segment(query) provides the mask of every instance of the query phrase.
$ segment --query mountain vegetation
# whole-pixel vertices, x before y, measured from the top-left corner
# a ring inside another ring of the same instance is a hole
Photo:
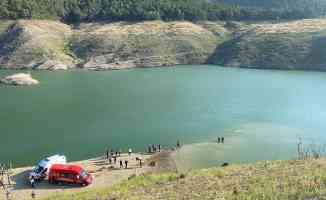
[[[308,17],[315,17],[324,16],[326,13],[326,1],[324,0],[211,0],[211,2],[226,4],[226,5],[239,6],[249,8],[262,8],[272,10],[275,12],[286,13],[292,13],[297,15],[301,15],[307,18]]]
[[[259,8],[248,8],[231,5],[225,5],[220,3],[238,2],[235,0],[213,0],[211,1],[201,0],[113,0],[24,0],[0,0],[0,19],[58,19],[68,23],[78,23],[88,21],[132,21],[155,20],[161,20],[165,21],[180,20],[196,21],[203,20],[262,20],[285,19],[297,19],[306,17],[311,15],[310,11],[308,13],[295,9],[288,9],[284,10],[276,9],[269,9],[267,4],[260,3],[256,5],[265,5]],[[241,5],[248,5],[242,2]]]

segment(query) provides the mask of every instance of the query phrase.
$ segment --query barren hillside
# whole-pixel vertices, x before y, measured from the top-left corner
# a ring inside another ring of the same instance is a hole
[[[12,69],[47,69],[52,70],[77,68],[97,70],[119,69],[139,67],[151,67],[168,66],[182,64],[216,64],[225,66],[238,67],[284,69],[326,70],[326,19],[312,19],[287,22],[273,23],[248,24],[237,22],[199,22],[195,23],[187,22],[172,22],[152,21],[133,23],[122,22],[112,23],[86,23],[73,27],[56,21],[34,20],[4,21],[0,23],[0,67]]]
[[[313,20],[305,20],[282,23],[274,24],[269,23],[265,24],[255,24],[246,32],[226,42],[217,48],[220,49],[212,56],[211,63],[225,65],[223,66],[258,68],[289,69],[322,70],[326,70],[326,57],[324,56],[326,52],[326,19],[315,19]]]

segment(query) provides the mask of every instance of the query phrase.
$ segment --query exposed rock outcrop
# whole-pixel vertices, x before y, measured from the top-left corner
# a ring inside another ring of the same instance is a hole
[[[4,78],[0,80],[0,83],[8,85],[24,86],[25,85],[29,86],[31,85],[35,85],[39,84],[39,81],[32,78],[31,74],[19,73],[17,74],[11,75]]]

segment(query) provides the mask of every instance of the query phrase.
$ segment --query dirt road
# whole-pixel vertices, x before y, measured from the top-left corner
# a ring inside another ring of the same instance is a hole
[[[30,167],[14,169],[11,178],[12,185],[7,187],[7,189],[10,193],[10,199],[14,200],[18,200],[31,199],[32,192],[35,192],[36,198],[45,197],[51,195],[55,195],[64,191],[75,191],[77,192],[87,190],[93,188],[101,188],[111,186],[120,182],[127,179],[131,176],[136,175],[136,176],[153,171],[155,171],[154,167],[149,167],[149,162],[152,162],[154,155],[137,154],[132,154],[130,157],[128,154],[124,154],[119,157],[118,156],[116,164],[109,164],[105,158],[101,157],[93,159],[82,161],[70,163],[71,164],[77,164],[84,167],[87,171],[91,173],[94,179],[93,184],[87,187],[68,186],[62,185],[53,185],[49,184],[46,180],[36,185],[36,188],[32,189],[30,185],[27,180],[28,174],[33,167]],[[123,161],[128,160],[128,169],[120,169],[119,161],[121,160]],[[6,191],[1,188],[0,191],[0,199],[6,200]],[[139,163],[136,159],[136,157],[142,157],[144,163],[142,168],[140,168]],[[157,157],[157,154],[154,156]]]

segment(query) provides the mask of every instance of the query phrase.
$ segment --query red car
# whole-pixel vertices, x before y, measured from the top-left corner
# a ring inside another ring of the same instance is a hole
[[[54,184],[62,183],[71,184],[77,184],[83,186],[87,186],[91,184],[93,179],[91,175],[88,173],[82,168],[80,166],[72,165],[55,164],[50,168],[49,175],[49,183]]]

